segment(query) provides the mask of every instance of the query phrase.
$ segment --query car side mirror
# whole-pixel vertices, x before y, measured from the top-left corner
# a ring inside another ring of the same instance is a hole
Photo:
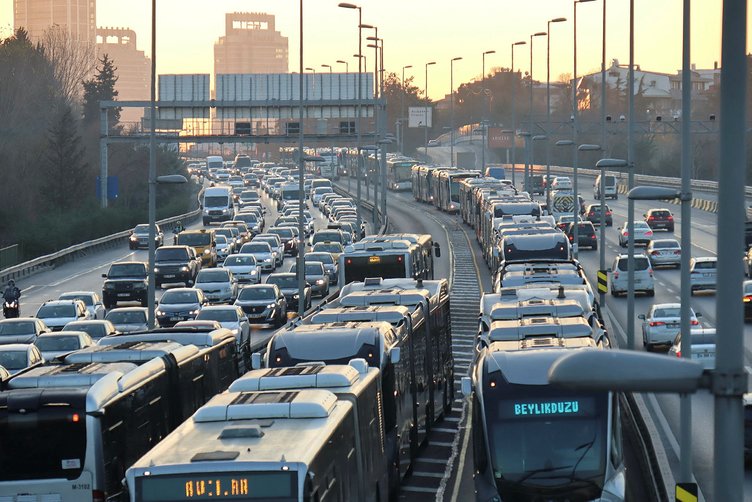
[[[639,314],[638,317],[638,319],[645,320],[646,318],[645,314]]]
[[[695,317],[702,317],[702,313],[698,312],[696,312],[695,315]]]
[[[393,347],[390,351],[390,363],[395,364],[399,363],[401,354],[401,348],[399,347]]]
[[[102,278],[107,278],[107,274],[101,274]]]
[[[261,369],[262,367],[261,353],[257,352],[256,352],[251,355],[251,368],[255,370],[256,369]]]
[[[464,397],[470,397],[472,394],[472,381],[470,377],[464,376],[466,377],[462,377],[461,382],[461,391]]]

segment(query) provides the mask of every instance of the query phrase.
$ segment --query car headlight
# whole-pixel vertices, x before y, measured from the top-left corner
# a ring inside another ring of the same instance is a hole
[[[159,267],[155,267],[154,270],[155,273],[159,273],[159,269],[160,271]]]
[[[292,298],[297,300],[298,298],[299,300],[299,294],[294,294]]]
[[[131,235],[130,238],[131,241],[138,241],[138,237],[135,235]]]
[[[110,290],[115,289],[115,285],[112,283],[105,283],[104,287],[106,288],[104,289]]]
[[[162,316],[166,315],[164,311],[158,310],[156,312],[157,317],[158,316]]]
[[[271,262],[272,260],[272,258],[268,258],[264,259],[264,262]]]
[[[188,272],[190,270],[188,266],[182,266],[180,270],[184,272]]]
[[[266,306],[267,309],[272,309],[276,307],[276,304],[275,303],[271,303]]]
[[[204,250],[203,254],[207,255],[211,253],[211,250],[207,248],[207,249]]]
[[[142,290],[147,288],[147,287],[146,283],[142,282],[140,282],[134,284],[134,289],[138,290]]]
[[[250,271],[250,275],[254,276],[257,275],[257,271],[258,270],[254,269]]]
[[[190,310],[189,314],[194,316],[198,315],[200,310],[198,309],[195,310],[191,311]]]
[[[317,281],[316,279],[316,284],[319,285],[323,285],[325,281],[322,279],[318,279]]]

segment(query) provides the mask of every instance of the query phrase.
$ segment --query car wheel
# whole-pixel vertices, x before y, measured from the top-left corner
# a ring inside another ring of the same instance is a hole
[[[626,248],[627,246],[626,244],[621,241],[620,240],[619,244],[621,248]]]
[[[597,250],[598,249],[598,245],[596,244],[595,243],[592,247],[593,250]]]

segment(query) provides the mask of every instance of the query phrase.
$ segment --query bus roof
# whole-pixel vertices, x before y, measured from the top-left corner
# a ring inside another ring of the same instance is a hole
[[[126,334],[121,334],[103,337],[98,341],[98,345],[119,345],[126,342],[140,341],[145,342],[173,341],[183,345],[194,345],[198,347],[210,347],[218,345],[229,339],[235,340],[234,334],[229,329],[223,328],[218,329],[193,327],[178,327],[176,328],[161,328],[148,331],[138,332],[130,332]]]
[[[593,337],[593,329],[584,317],[568,317],[558,318],[542,316],[510,320],[495,321],[491,323],[488,336],[491,341],[512,341],[535,337],[544,338],[566,338]]]
[[[394,291],[403,290],[426,290],[430,296],[434,297],[442,293],[448,294],[448,282],[446,279],[428,280],[405,278],[395,278],[385,279],[378,277],[373,278],[367,278],[363,281],[355,281],[343,286],[340,290],[340,298],[343,298],[352,293],[358,291],[367,291],[390,290]]]
[[[517,385],[548,385],[548,373],[551,366],[565,352],[560,350],[553,350],[551,345],[541,349],[528,348],[516,342],[492,343],[488,350],[482,352],[478,364],[488,374],[499,372],[507,383]],[[565,344],[560,348],[591,348],[592,346],[588,341],[583,344],[576,342],[572,347]]]
[[[238,378],[229,388],[229,392],[242,392],[301,389],[323,389],[328,390],[335,394],[360,394],[364,388],[377,378],[379,372],[377,368],[369,367],[366,361],[362,359],[354,359],[347,365],[326,365],[313,363],[289,367],[269,368],[253,370]]]
[[[570,299],[533,299],[514,302],[498,302],[500,296],[496,295],[490,298],[493,302],[485,303],[481,301],[481,313],[483,317],[490,321],[520,319],[524,317],[537,317],[541,316],[554,317],[576,317],[584,315],[583,307],[576,300]]]
[[[403,306],[395,305],[364,305],[362,306],[356,306],[334,307],[326,308],[313,314],[308,320],[311,324],[318,324],[338,322],[363,322],[384,321],[397,328],[404,323],[406,317],[410,316],[410,310]]]
[[[200,351],[197,347],[192,345],[184,346],[178,343],[165,341],[153,342],[130,341],[115,345],[96,345],[79,350],[65,356],[65,362],[70,364],[77,363],[112,362],[132,362],[138,364],[148,361],[154,358],[170,354],[180,363],[195,356]]]

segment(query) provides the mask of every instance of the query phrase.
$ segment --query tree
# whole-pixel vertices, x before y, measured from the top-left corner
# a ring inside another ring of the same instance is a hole
[[[117,68],[106,53],[99,60],[100,65],[96,67],[96,74],[92,79],[88,80],[83,83],[84,91],[84,104],[83,108],[84,124],[87,129],[97,131],[99,130],[100,112],[99,101],[111,101],[117,99],[118,91],[114,89],[118,78],[116,74]],[[108,130],[114,130],[120,119],[120,108],[108,109]]]
[[[46,56],[52,65],[55,78],[59,86],[58,91],[67,104],[74,106],[80,100],[82,83],[86,77],[90,75],[96,64],[96,57],[93,44],[84,41],[74,40],[65,28],[55,25],[45,31],[40,42],[45,51]]]
[[[85,152],[78,131],[77,124],[68,105],[64,104],[60,108],[48,132],[47,139],[47,149],[43,165],[43,171],[44,181],[43,190],[46,195],[44,201],[49,209],[55,211],[62,211],[79,206],[93,182],[88,163],[85,162]]]

